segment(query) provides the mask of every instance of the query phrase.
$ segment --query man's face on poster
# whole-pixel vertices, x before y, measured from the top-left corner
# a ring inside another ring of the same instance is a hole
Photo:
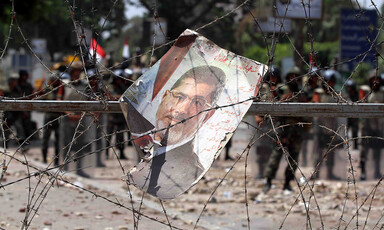
[[[212,96],[216,90],[216,85],[203,82],[196,82],[193,77],[187,77],[178,86],[170,90],[167,90],[164,94],[156,115],[156,130],[165,129],[156,133],[155,138],[157,141],[161,141],[162,145],[172,145],[180,142],[193,136],[200,127],[207,116],[207,112],[199,113],[202,111],[212,107],[211,103],[213,99]],[[168,129],[166,128],[177,123],[178,124]],[[184,120],[185,122],[179,123]]]

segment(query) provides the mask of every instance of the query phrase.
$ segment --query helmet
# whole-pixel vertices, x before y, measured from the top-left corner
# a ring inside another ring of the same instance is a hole
[[[347,86],[350,87],[356,87],[356,83],[351,79],[349,79],[346,83]]]
[[[320,71],[317,67],[313,67],[312,70],[307,74],[311,77],[315,77],[319,75],[320,75]]]
[[[379,72],[379,71],[375,69],[373,69],[369,71],[367,77],[368,82],[371,78],[377,77],[381,78],[381,74],[380,76],[378,72]]]
[[[115,76],[121,77],[127,80],[133,75],[133,71],[130,69],[117,69],[113,71],[115,79],[117,77]]]
[[[92,68],[88,69],[87,68],[86,74],[87,72],[88,80],[97,79],[98,77],[98,73],[97,75],[96,69]]]
[[[307,75],[309,79],[315,78],[316,79],[321,75],[321,71],[316,67],[313,67],[309,72]]]
[[[60,76],[62,80],[63,79],[70,79],[70,75],[69,74],[65,72],[61,72]]]
[[[62,58],[63,62],[64,65],[68,65],[72,63],[72,62],[76,62],[79,61],[79,57],[71,55],[67,55]]]
[[[70,67],[72,70],[75,69],[82,69],[83,65],[81,61],[74,61],[71,65]]]
[[[126,68],[125,70],[124,68],[124,73],[129,76],[132,76],[133,75],[133,71],[130,69]]]
[[[117,69],[113,71],[114,75],[122,77],[124,72],[122,69]]]
[[[270,82],[271,75],[272,76],[276,77],[278,78],[276,84],[281,83],[281,74],[279,68],[275,67],[277,66],[272,66],[270,67],[269,67],[267,72],[264,76],[264,78],[266,82]]]
[[[329,81],[333,80],[336,81],[336,79],[340,78],[340,74],[337,71],[329,69],[327,70],[325,70],[322,74],[323,77],[325,81]]]
[[[291,75],[301,75],[301,72],[299,68],[300,67],[294,66],[292,67],[291,67],[288,71],[285,76],[285,79],[289,79],[287,78]]]
[[[381,85],[382,85],[382,80],[380,74],[379,76],[379,71],[375,69],[371,69],[373,70],[370,70],[367,76],[368,81],[371,88],[375,91],[379,90]]]
[[[9,75],[8,81],[9,80],[18,80],[19,78],[19,74],[15,72],[11,72]]]

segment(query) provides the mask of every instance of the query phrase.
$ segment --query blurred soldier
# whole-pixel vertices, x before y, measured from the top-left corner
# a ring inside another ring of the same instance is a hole
[[[83,154],[90,150],[87,148],[83,148],[87,143],[85,134],[83,133],[87,127],[85,123],[85,119],[81,119],[81,113],[66,112],[67,116],[63,118],[62,126],[61,128],[64,132],[64,136],[63,140],[65,149],[63,149],[65,162],[64,169],[67,170],[68,166],[68,162],[76,158],[76,164],[77,174],[84,177],[91,177],[83,171],[82,167],[83,167],[82,163],[84,158]],[[86,99],[82,93],[85,93],[86,87],[87,86],[81,79],[80,81],[80,76],[83,70],[83,64],[79,61],[74,61],[70,67],[70,78],[71,82],[69,82],[64,91],[64,100],[75,101],[84,100]],[[72,158],[70,155],[70,151],[76,152]]]
[[[22,95],[27,99],[31,99],[35,97],[33,94],[34,93],[34,89],[32,85],[28,82],[29,77],[29,73],[25,70],[20,70],[19,73],[19,85]],[[23,128],[25,129],[25,133],[28,138],[37,128],[37,126],[36,122],[32,121],[31,116],[31,112],[23,112],[22,116],[23,118]],[[35,139],[39,136],[37,135],[35,135],[29,138],[32,140]]]
[[[355,82],[351,79],[346,82],[348,99],[351,102],[357,102],[359,99],[359,95]],[[348,118],[347,122],[348,128],[349,129],[351,129],[352,134],[352,138],[357,138],[358,136],[358,129],[359,119],[357,118]],[[354,149],[358,149],[358,139],[355,139],[354,142]]]
[[[58,112],[46,112],[44,118],[44,124],[45,124],[43,136],[42,150],[43,162],[47,164],[47,159],[49,143],[49,140],[52,132],[54,132],[54,141],[55,157],[54,162],[55,166],[59,165],[59,155],[60,151],[59,142],[60,138],[59,123],[59,117],[63,114]],[[59,72],[57,71],[54,75],[49,78],[48,85],[43,91],[42,99],[49,100],[62,100],[64,95],[63,88],[61,82],[59,78]]]
[[[315,94],[315,89],[319,88],[318,83],[320,74],[321,74],[319,70],[318,70],[315,66],[309,74],[308,73],[308,78],[307,83],[304,88],[304,94],[308,101],[312,101],[313,98]]]
[[[8,99],[11,99],[21,97],[22,93],[20,88],[18,87],[19,81],[19,75],[16,73],[10,73],[8,79],[8,85],[9,89],[6,93],[5,91],[5,96],[10,98]]]
[[[86,133],[89,135],[95,135],[91,138],[95,140],[96,148],[96,167],[105,167],[105,165],[102,161],[102,152],[101,150],[105,147],[103,141],[103,125],[106,123],[105,118],[105,114],[101,113],[93,113],[93,117],[92,115],[89,119],[93,119],[95,124],[98,124],[94,128],[97,130],[92,130],[93,133]],[[90,69],[87,70],[87,74],[89,82],[89,84],[86,89],[86,94],[90,96],[90,98],[109,100],[108,96],[104,88],[102,76],[98,74],[96,69],[91,67],[94,66],[89,66]]]
[[[279,101],[280,97],[283,93],[283,92],[281,84],[281,75],[280,70],[277,66],[272,66],[265,76],[265,82],[262,87],[265,92],[261,96],[265,99],[269,101]]]
[[[68,72],[67,74],[67,67],[61,63],[56,63],[55,66],[59,72],[59,75],[61,79],[66,80],[70,80],[70,76]]]
[[[29,77],[29,73],[25,70],[20,70],[19,73],[18,87],[21,94],[24,100],[27,99],[31,99],[36,96],[33,95],[34,89],[32,85],[28,82]],[[32,121],[31,116],[31,112],[29,112],[25,111],[21,113],[24,132],[25,136],[30,138],[30,140],[37,139],[38,136],[36,135],[30,137],[36,129],[37,127],[36,122]]]
[[[302,118],[294,117],[282,117],[273,120],[278,133],[279,139],[281,144],[288,154],[288,164],[285,170],[285,180],[283,190],[290,192],[292,189],[289,182],[294,179],[294,173],[297,168],[297,164],[302,141],[302,136],[305,130],[302,126],[296,125],[300,122],[304,122]],[[288,72],[285,77],[288,88],[286,92],[281,97],[281,101],[288,102],[306,102],[305,96],[301,90],[301,73],[299,67],[293,66]],[[272,184],[272,179],[274,179],[280,163],[281,158],[284,152],[279,143],[276,143],[269,159],[266,171],[266,183],[263,189],[263,192],[268,192]],[[283,128],[277,128],[282,125],[289,125]]]
[[[106,58],[107,66],[105,67],[110,68],[113,66],[115,61],[114,60],[114,51],[110,51],[107,55]]]
[[[23,112],[15,111],[6,111],[5,114],[5,119],[7,127],[6,126],[7,131],[12,125],[15,128],[18,140],[18,144],[20,144],[24,142],[26,138],[25,130],[23,127],[23,120],[22,118]],[[19,75],[16,73],[10,73],[8,79],[8,83],[9,91],[5,92],[4,96],[10,99],[18,98],[22,96],[22,93],[20,87],[18,87],[19,81]]]
[[[19,86],[24,97],[28,98],[26,99],[30,99],[34,96],[32,94],[34,89],[33,89],[32,85],[28,82],[29,74],[26,70],[20,70],[19,73],[19,83],[18,88]]]
[[[260,116],[254,116],[255,120],[259,128],[257,131],[256,154],[256,161],[258,164],[258,173],[256,178],[263,178],[266,164],[267,163],[272,151],[274,143],[274,136],[272,131],[271,133],[272,128],[270,119],[264,120],[264,118]],[[268,70],[264,77],[265,81],[262,85],[259,91],[258,100],[264,102],[269,102],[278,101],[280,96],[278,86],[281,82],[281,76],[279,68],[275,66],[271,66]],[[262,137],[260,136],[265,135]]]
[[[323,126],[327,128],[320,127],[316,128],[317,134],[317,138],[319,142],[319,147],[320,151],[314,154],[314,168],[322,161],[323,154],[327,154],[325,160],[326,158],[327,174],[327,179],[334,180],[340,179],[333,174],[333,170],[335,155],[335,150],[332,146],[339,143],[341,139],[333,132],[336,132],[338,127],[338,119],[331,117],[321,117],[316,119],[319,126]],[[337,102],[332,92],[336,83],[337,76],[338,72],[329,69],[323,72],[322,75],[325,82],[322,83],[322,87],[315,90],[316,94],[314,96],[314,102],[327,103],[333,103]],[[320,167],[318,171],[313,177],[318,178],[320,173]]]
[[[133,72],[134,75],[138,77],[142,74],[142,69],[143,65],[141,61],[141,55],[142,57],[141,50],[139,47],[136,47],[135,50],[135,55],[131,66],[130,67],[130,68]]]
[[[107,138],[107,144],[110,145],[111,137],[113,133],[116,135],[116,146],[119,151],[119,159],[127,159],[124,153],[125,146],[124,139],[124,135],[123,130],[128,130],[126,122],[123,114],[115,113],[117,114],[108,114],[107,133],[108,133]],[[129,80],[132,76],[132,70],[128,69],[122,70],[124,69],[116,69],[114,73],[112,84],[112,100],[118,100],[121,96],[129,87],[133,83]],[[109,150],[107,147],[106,152],[106,157],[109,158]],[[130,134],[128,131],[128,139],[130,139]]]
[[[308,144],[309,140],[313,139],[313,148],[311,152],[317,152],[318,150],[318,143],[315,133],[316,127],[317,129],[316,122],[317,120],[313,118],[308,118],[308,121],[311,121],[314,125],[310,127],[310,128],[307,134],[303,136],[301,151],[303,163],[303,166],[307,166],[308,146]],[[318,83],[320,72],[316,67],[313,67],[311,72],[308,74],[308,78],[303,90],[304,90],[304,96],[306,97],[306,101],[311,102],[313,102],[313,98],[315,94],[315,89],[319,88],[318,87]]]
[[[361,176],[361,180],[366,180],[366,165],[367,155],[370,149],[372,149],[374,161],[374,177],[377,179],[381,178],[380,166],[381,154],[381,150],[384,146],[384,141],[373,138],[368,139],[362,139],[362,147],[360,155]],[[381,84],[381,80],[376,70],[372,70],[368,75],[368,80],[370,91],[365,95],[360,95],[369,103],[384,103],[384,95],[382,91],[380,91]],[[362,123],[362,136],[383,137],[383,127],[384,123],[382,119],[373,118],[375,119],[364,119]]]

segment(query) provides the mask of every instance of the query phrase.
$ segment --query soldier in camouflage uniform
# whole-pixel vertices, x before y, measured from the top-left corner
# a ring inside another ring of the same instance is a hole
[[[258,165],[258,173],[256,178],[263,178],[266,165],[271,154],[274,145],[273,132],[269,132],[272,130],[272,127],[270,119],[263,120],[265,119],[260,116],[254,116],[255,120],[258,126],[257,134],[256,153],[256,161]],[[278,85],[282,82],[281,81],[280,71],[277,67],[273,66],[268,69],[268,71],[264,77],[264,82],[260,88],[257,101],[268,102],[278,101],[281,94],[278,93],[279,87]],[[269,133],[269,136],[264,134]]]
[[[311,152],[317,152],[318,146],[318,142],[315,133],[316,130],[316,119],[310,118],[307,119],[315,125],[311,127],[310,128],[307,134],[308,135],[303,135],[302,147],[301,148],[302,161],[303,166],[307,166],[307,162],[308,148],[307,146],[309,141],[313,139],[313,148]],[[308,77],[305,85],[303,91],[304,89],[304,96],[306,97],[306,101],[311,102],[313,102],[313,97],[315,93],[315,91],[318,87],[318,83],[320,72],[316,67],[313,67],[312,71],[307,75]]]
[[[359,95],[358,91],[356,87],[356,83],[351,79],[347,81],[346,86],[347,84],[348,101],[353,102],[357,102],[359,99]],[[353,138],[357,138],[358,136],[359,123],[359,119],[357,118],[348,118],[347,123],[348,129],[351,129]],[[358,139],[355,139],[354,142],[354,149],[358,149]]]
[[[366,164],[367,154],[371,148],[373,152],[374,166],[374,176],[377,180],[381,177],[380,166],[381,154],[381,150],[384,146],[384,141],[378,139],[373,138],[369,139],[362,139],[362,148],[360,154],[361,180],[366,180]],[[384,95],[382,91],[380,91],[381,81],[380,77],[378,75],[376,70],[372,70],[368,76],[370,91],[360,99],[366,100],[369,103],[384,103]],[[383,126],[384,124],[383,119],[372,118],[374,119],[364,119],[362,122],[362,128],[361,126],[362,136],[383,137]]]
[[[55,166],[59,165],[59,156],[60,150],[59,145],[60,135],[59,126],[59,122],[58,118],[64,114],[57,112],[46,112],[44,118],[44,124],[49,124],[44,127],[42,150],[43,162],[47,164],[47,157],[49,144],[49,140],[52,132],[54,132],[54,137],[55,137],[54,141],[55,157],[54,162]],[[49,100],[62,100],[64,92],[63,91],[63,86],[61,86],[61,82],[57,73],[56,75],[50,77],[48,83],[48,87],[43,91],[43,95],[42,99]]]
[[[287,191],[291,191],[290,181],[294,179],[294,173],[297,168],[297,164],[302,141],[302,136],[305,130],[304,127],[297,125],[298,123],[305,121],[301,118],[297,117],[281,117],[273,120],[278,133],[279,139],[282,145],[288,153],[288,164],[285,170],[285,180],[283,189]],[[301,90],[301,74],[298,67],[292,67],[286,75],[286,79],[288,88],[286,92],[281,97],[281,101],[286,102],[306,102],[305,96]],[[263,192],[268,192],[272,184],[272,179],[274,179],[284,152],[279,143],[274,146],[271,156],[270,156],[265,174],[266,178],[266,183],[263,189]],[[277,128],[282,125],[289,125],[283,128]]]
[[[33,96],[34,90],[34,88],[28,80],[29,78],[29,73],[25,70],[20,70],[19,73],[19,82],[17,87],[18,87],[21,93],[24,100],[28,100],[34,98],[35,96],[34,94]],[[37,128],[36,122],[32,121],[31,114],[31,112],[29,112],[25,111],[21,113],[22,119],[22,125],[24,130],[25,136],[29,138],[29,140],[34,140],[39,136],[35,135],[31,136]]]
[[[103,136],[105,132],[104,130],[104,126],[106,122],[106,114],[102,113],[92,113],[92,116],[88,117],[94,122],[97,121],[97,125],[94,125],[87,134],[89,139],[95,140],[94,143],[96,159],[96,167],[104,167],[106,166],[103,162],[102,158],[103,150],[105,147],[105,142]],[[103,77],[94,66],[90,65],[87,71],[88,81],[88,85],[86,88],[85,93],[90,96],[88,99],[93,98],[98,98],[104,100],[109,100],[109,93],[105,90],[106,88],[103,81]]]
[[[327,154],[326,158],[327,174],[327,179],[335,180],[339,179],[333,173],[334,162],[335,156],[335,149],[332,147],[336,144],[340,143],[341,139],[330,130],[336,131],[338,127],[338,119],[331,117],[322,117],[316,118],[318,125],[323,126],[328,128],[328,129],[317,126],[316,129],[317,140],[319,141],[319,151],[314,153],[314,168],[322,161],[323,154]],[[334,70],[325,70],[322,75],[324,79],[325,83],[323,81],[322,88],[315,89],[315,94],[313,98],[314,102],[327,103],[334,103],[338,101],[331,92],[335,85],[338,73]],[[319,171],[313,176],[317,179],[320,173]]]
[[[10,130],[7,128],[11,128],[12,125],[16,131],[17,137],[17,143],[20,144],[24,142],[27,137],[23,125],[23,117],[22,119],[23,112],[17,111],[5,111],[4,115],[5,119],[5,124],[6,124],[5,128],[6,136],[10,136]],[[22,92],[19,86],[18,87],[19,75],[16,73],[10,73],[9,77],[8,78],[8,82],[9,90],[4,93],[4,95],[7,99],[11,99],[18,98],[22,96]]]
[[[124,138],[124,134],[122,130],[128,130],[124,116],[121,114],[108,114],[108,118],[107,131],[108,134],[107,139],[107,144],[110,145],[111,136],[113,132],[115,132],[116,140],[116,146],[119,151],[120,159],[127,159],[124,153],[125,145]],[[112,84],[112,100],[118,100],[123,93],[127,90],[132,83],[129,79],[131,79],[132,74],[132,70],[128,69],[116,69],[114,73]],[[109,150],[107,147],[106,152],[106,157],[109,158]],[[128,133],[128,139],[130,139],[130,133]]]
[[[86,129],[89,125],[89,119],[85,118],[81,119],[82,117],[81,113],[65,112],[67,116],[65,116],[62,120],[60,129],[63,131],[62,140],[63,150],[63,157],[66,161],[70,161],[76,158],[76,171],[77,175],[88,178],[91,176],[83,170],[84,164],[83,166],[84,159],[86,156],[85,154],[89,153],[91,146],[87,144],[91,141],[87,139],[86,133],[85,135]],[[70,69],[70,73],[71,81],[64,88],[64,93],[63,100],[78,101],[85,100],[86,98],[83,94],[86,92],[87,85],[80,77],[83,71],[83,66],[80,61],[76,61],[72,63]],[[64,170],[68,170],[68,162],[64,162]],[[71,154],[72,151],[75,154]]]

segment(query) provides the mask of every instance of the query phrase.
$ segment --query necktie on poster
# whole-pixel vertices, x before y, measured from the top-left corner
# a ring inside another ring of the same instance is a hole
[[[209,40],[194,31],[186,29],[180,36],[168,52],[147,71],[130,86],[120,98],[120,104],[132,136],[135,147],[143,160],[130,170],[127,176],[128,181],[140,189],[160,199],[165,200],[176,198],[197,183],[209,169],[233,134],[253,102],[250,99],[256,96],[261,84],[262,77],[268,69],[265,65],[238,55],[219,47]]]

